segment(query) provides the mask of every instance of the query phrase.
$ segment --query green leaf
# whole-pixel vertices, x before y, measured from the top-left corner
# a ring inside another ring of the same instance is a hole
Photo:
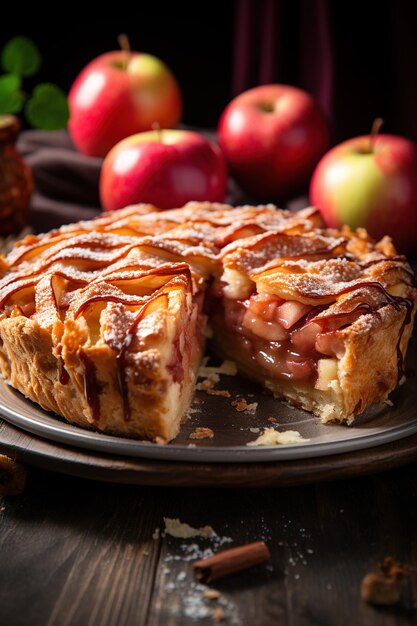
[[[32,76],[38,72],[42,61],[41,55],[37,46],[29,38],[22,36],[18,36],[11,39],[4,47],[1,56],[1,63],[4,70],[9,73],[24,77]]]
[[[6,114],[17,113],[22,109],[24,97],[20,90],[21,85],[21,81],[19,77],[12,74],[7,74],[0,76],[0,114]]]
[[[58,87],[52,84],[45,83],[36,86],[30,99],[27,103],[25,109],[26,116],[31,125],[38,129],[47,130],[57,130],[65,128],[69,117],[69,111],[66,94]]]

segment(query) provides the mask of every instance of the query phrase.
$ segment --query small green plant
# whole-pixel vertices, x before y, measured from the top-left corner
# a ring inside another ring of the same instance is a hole
[[[0,65],[4,72],[0,77],[0,114],[13,114],[20,113],[24,108],[24,113],[27,120],[33,127],[44,130],[58,130],[66,127],[69,116],[68,102],[65,92],[55,85],[50,83],[42,83],[36,86],[30,96],[22,90],[23,79],[35,75],[41,67],[42,59],[39,49],[28,37],[18,36],[11,39],[4,47],[0,56]]]

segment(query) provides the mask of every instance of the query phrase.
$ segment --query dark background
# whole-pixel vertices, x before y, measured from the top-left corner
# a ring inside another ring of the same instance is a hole
[[[43,66],[36,80],[25,84],[28,91],[36,82],[51,81],[68,90],[77,73],[94,57],[117,46],[117,35],[123,31],[130,36],[132,48],[154,54],[164,60],[176,75],[183,91],[185,107],[183,121],[192,126],[215,127],[221,112],[233,95],[245,89],[264,82],[283,82],[306,88],[322,101],[333,122],[335,141],[368,132],[374,117],[381,116],[385,119],[385,132],[398,133],[417,140],[417,2],[405,0],[383,0],[379,2],[322,0],[225,0],[206,3],[141,3],[137,10],[116,11],[107,19],[77,21],[62,17],[42,26],[41,16],[31,19],[21,10],[7,10],[0,29],[0,45],[18,33],[32,37],[43,53]],[[323,96],[323,80],[328,82],[327,96]]]

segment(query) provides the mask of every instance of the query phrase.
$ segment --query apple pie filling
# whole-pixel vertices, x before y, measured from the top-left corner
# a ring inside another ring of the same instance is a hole
[[[239,352],[252,362],[253,367],[260,367],[274,378],[283,380],[306,381],[320,389],[326,389],[328,384],[328,375],[331,369],[336,375],[336,359],[344,355],[344,343],[337,331],[351,324],[363,312],[359,306],[347,313],[333,314],[326,317],[323,313],[327,307],[323,306],[314,306],[293,300],[286,300],[268,293],[254,293],[245,299],[232,299],[226,298],[222,299],[223,323]],[[219,308],[217,305],[217,325],[219,322]]]

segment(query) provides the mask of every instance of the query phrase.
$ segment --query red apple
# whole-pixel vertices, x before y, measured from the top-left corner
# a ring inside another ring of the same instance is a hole
[[[180,90],[174,76],[162,61],[151,55],[120,50],[103,54],[88,64],[79,75],[72,86],[69,95],[70,118],[68,128],[73,141],[79,151],[90,156],[104,157],[115,144],[126,137],[139,132],[150,130],[155,123],[164,128],[176,127],[181,117],[182,103]]]
[[[204,201],[224,201],[227,184],[227,171],[223,155],[219,147],[195,132],[179,130],[157,130],[134,135],[120,142],[112,149],[103,162],[100,178],[100,194],[103,210],[112,210],[122,208],[128,205],[141,202],[150,203],[164,209],[179,207],[191,200]]]
[[[387,234],[391,236],[398,249],[405,252],[417,248],[417,144],[402,137],[391,135],[379,135],[373,138],[369,135],[351,139],[335,147],[324,156],[315,169],[310,188],[310,201],[319,208],[329,226],[336,227],[347,224],[354,228],[364,226],[374,238],[378,239]]]
[[[220,119],[218,130],[219,142],[231,171],[242,188],[255,198],[266,200],[282,198],[294,193],[307,184],[314,167],[327,148],[329,140],[328,124],[325,115],[318,104],[308,93],[293,87],[275,84],[256,87],[239,95],[227,106]]]

